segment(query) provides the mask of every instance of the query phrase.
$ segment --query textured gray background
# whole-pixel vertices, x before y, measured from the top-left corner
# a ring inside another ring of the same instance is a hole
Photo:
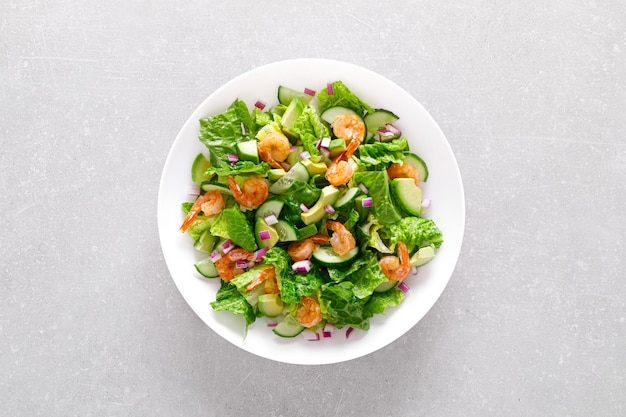
[[[511,416],[626,416],[626,268],[624,251],[626,188],[626,4],[622,1],[487,1],[350,2],[145,1],[1,1],[0,6],[0,292],[0,415],[7,416]],[[190,113],[220,84],[258,65],[294,57],[324,57],[356,63],[394,80],[424,104],[448,136],[464,179],[467,209],[466,237],[457,268],[443,296],[424,319],[396,343],[365,357],[339,365],[310,367],[286,365],[262,359],[232,347],[203,324],[187,306],[171,280],[160,251],[156,223],[156,199],[161,170],[173,140]]]

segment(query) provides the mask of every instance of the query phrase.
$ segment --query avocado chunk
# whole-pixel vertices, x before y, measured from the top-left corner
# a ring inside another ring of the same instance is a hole
[[[272,294],[263,294],[258,296],[258,309],[264,316],[271,317],[276,317],[283,313],[284,303],[280,298],[278,294]]]
[[[421,266],[431,261],[435,256],[435,251],[433,246],[426,246],[419,249],[410,259],[410,266],[415,267]]]
[[[346,143],[344,139],[332,139],[329,146],[330,157],[333,158],[333,159],[346,150]]]
[[[259,162],[259,156],[257,146],[258,142],[255,140],[248,141],[242,142],[237,144],[237,149],[240,160],[245,161],[250,161],[256,164],[260,163]]]
[[[272,226],[268,225],[264,218],[260,217],[256,219],[255,228],[255,235],[256,241],[259,247],[262,248],[266,247],[271,248],[276,245],[279,240],[279,236],[277,231]],[[266,231],[269,233],[269,239],[261,239],[261,233]]]
[[[331,185],[328,185],[321,190],[321,194],[318,200],[315,205],[311,207],[308,211],[301,214],[301,218],[305,225],[313,224],[322,219],[322,217],[326,214],[325,207],[327,205],[333,205],[336,201],[339,195],[339,190],[335,187]]]
[[[319,174],[323,174],[326,172],[327,168],[326,164],[322,162],[315,163],[308,159],[301,161],[311,176]]]

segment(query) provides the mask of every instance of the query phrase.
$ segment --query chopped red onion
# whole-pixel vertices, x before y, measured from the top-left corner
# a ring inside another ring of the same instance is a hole
[[[418,273],[418,269],[417,267],[413,267],[411,271],[413,276],[417,275]]]
[[[235,265],[236,265],[237,268],[247,268],[248,266],[248,261],[244,260],[238,260]]]
[[[218,249],[221,249],[224,254],[228,253],[231,250],[235,247],[234,243],[229,239],[228,239],[222,243]]]
[[[304,260],[295,262],[292,266],[292,270],[297,272],[300,273],[304,273],[309,271],[313,263],[309,260],[308,259]]]
[[[209,255],[209,259],[214,263],[221,259],[222,255],[216,250]]]
[[[259,100],[257,100],[254,106],[259,109],[262,110],[266,107],[266,104],[263,102]]]
[[[331,214],[335,213],[335,208],[330,205],[326,205],[325,204],[324,209],[326,212],[326,213]]]
[[[334,93],[333,87],[332,83],[328,83],[327,86],[327,94],[328,96],[332,96]]]
[[[322,147],[319,148],[320,152],[327,158],[331,157],[330,156],[330,150],[329,152],[328,148]]]
[[[302,333],[304,338],[308,341],[318,341],[320,340],[320,336],[319,333],[311,331],[306,331]]]
[[[348,327],[348,329],[346,331],[346,338],[348,338],[354,330],[354,328],[352,327]]]
[[[291,167],[291,165],[289,163],[285,162],[281,162],[280,164],[285,171],[288,171]]]
[[[316,92],[317,91],[307,88],[305,88],[304,91],[304,93],[311,96],[315,96]]]
[[[278,220],[276,216],[272,213],[264,217],[265,222],[269,225],[273,225],[278,223]]]
[[[378,134],[385,137],[392,137],[396,135],[387,129],[380,129],[376,132],[380,133]]]
[[[305,203],[301,203],[300,208],[303,212],[308,212],[309,210],[309,208],[305,205],[303,204]]]
[[[321,147],[328,148],[330,145],[331,140],[330,137],[326,137],[321,139],[320,144]]]
[[[367,197],[362,200],[362,207],[370,207],[373,205],[373,201],[372,197]]]
[[[298,150],[298,147],[297,146],[293,146],[289,148],[289,152],[292,153]]]
[[[316,149],[320,150],[319,149],[321,148],[322,144],[322,140],[318,140],[318,142],[316,144]]]
[[[407,293],[410,289],[410,287],[405,283],[401,281],[398,285],[398,289],[405,293]]]
[[[311,155],[310,154],[308,151],[304,151],[300,153],[300,157],[304,160],[309,159]]]
[[[332,337],[332,333],[331,332],[323,331],[323,337],[326,338],[330,338]]]
[[[267,318],[267,327],[276,327],[278,323],[277,319]]]
[[[363,193],[366,194],[370,191],[369,190],[363,183],[359,183],[358,186]]]
[[[422,202],[422,207],[427,208],[429,208],[431,205],[432,201],[429,199],[423,199]]]
[[[384,125],[388,131],[395,135],[400,136],[402,133],[399,129],[392,124],[388,123]]]
[[[331,332],[331,333],[335,331],[336,327],[335,325],[330,323],[326,323],[324,327],[324,331],[327,332]]]
[[[253,259],[253,261],[256,261],[262,258],[266,254],[269,249],[268,247],[264,247],[254,252]]]
[[[266,240],[270,239],[270,232],[267,230],[261,230],[263,231],[259,231],[259,236],[261,240]]]
[[[239,159],[238,155],[232,153],[228,153],[227,156],[228,160],[231,162],[237,162]]]

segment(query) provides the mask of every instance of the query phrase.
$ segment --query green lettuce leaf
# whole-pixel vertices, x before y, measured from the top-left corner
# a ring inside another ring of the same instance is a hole
[[[234,277],[230,282],[232,284],[241,292],[244,293],[247,286],[268,266],[264,265],[257,265],[251,268],[244,272]]]
[[[358,171],[353,174],[353,182],[356,184],[363,183],[369,190],[369,194],[373,200],[373,207],[375,216],[379,223],[386,226],[398,222],[401,218],[400,212],[395,206],[390,194],[389,185],[389,179],[386,170],[380,171]]]
[[[294,122],[290,129],[290,131],[299,137],[306,151],[308,151],[312,156],[319,155],[320,153],[316,146],[317,142],[322,139],[330,136],[329,129],[325,126],[316,110],[312,107],[306,106],[301,114]]]
[[[221,216],[226,224],[226,228],[230,239],[238,246],[248,251],[254,251],[258,248],[254,234],[253,227],[244,214],[240,211],[238,207],[234,206],[223,210]]]
[[[206,217],[208,216],[198,216],[190,226],[187,230],[187,233],[192,239],[197,240],[204,231],[210,229],[211,225],[215,222],[217,216]]]
[[[285,192],[276,198],[284,202],[283,209],[280,216],[294,225],[301,221],[301,210],[300,205],[304,204],[308,207],[310,207],[316,203],[321,194],[321,190],[316,187],[304,182],[295,181]]]
[[[331,280],[335,282],[339,282],[350,278],[352,274],[356,273],[363,265],[367,264],[367,260],[363,257],[359,257],[350,264],[348,268],[334,268],[328,267],[327,271]]]
[[[343,281],[339,283],[328,283],[323,285],[319,296],[322,315],[324,319],[340,328],[347,325],[364,330],[369,330],[369,320],[372,316],[371,311],[366,308],[366,300],[357,298],[354,294],[353,290],[354,284],[349,281]]]
[[[190,210],[194,203],[192,202],[184,202],[181,204],[181,208],[184,214],[188,214]]]
[[[364,102],[355,95],[343,82],[339,80],[332,83],[333,91],[333,95],[328,95],[327,89],[323,89],[318,93],[317,97],[321,104],[323,110],[333,107],[339,106],[348,108],[354,111],[358,114],[362,116],[366,113],[371,113],[375,111],[371,106]]]
[[[232,153],[236,144],[240,142],[250,140],[249,135],[255,131],[255,123],[247,107],[246,103],[237,98],[228,108],[225,112],[199,120],[200,124],[199,139],[209,150],[209,159],[212,167],[219,167],[230,164],[227,158],[227,153]],[[245,132],[241,129],[243,124]]]
[[[442,233],[433,220],[417,217],[405,217],[398,222],[391,225],[385,230],[391,244],[395,244],[401,241],[405,243],[409,249],[422,246],[426,244],[433,244],[435,248],[439,248],[443,242],[443,238]]]
[[[405,293],[395,287],[387,291],[379,293],[373,293],[366,306],[367,309],[373,314],[383,314],[386,308],[398,306],[405,298]]]
[[[237,314],[241,314],[244,316],[246,324],[246,334],[249,325],[253,323],[256,319],[253,307],[248,303],[243,295],[238,291],[237,287],[229,282],[222,281],[221,286],[216,295],[216,300],[210,304],[213,309],[217,311],[229,311]]]
[[[354,295],[359,299],[363,299],[371,295],[378,286],[383,283],[388,281],[387,277],[383,274],[376,256],[369,251],[366,256],[366,264],[362,266],[354,276],[356,279],[353,280],[354,284],[353,291]]]
[[[380,164],[397,163],[401,163],[404,159],[404,151],[408,150],[408,144],[406,138],[401,138],[387,142],[376,142],[369,144],[363,144],[358,147],[360,162],[367,166],[375,166]]]
[[[317,268],[312,268],[308,273],[289,273],[283,275],[280,296],[283,301],[291,304],[299,302],[302,296],[309,296],[314,293],[317,289],[321,287],[324,282],[321,274]]]
[[[251,161],[242,161],[240,160],[233,165],[231,164],[223,165],[218,167],[214,166],[209,167],[205,173],[207,175],[216,174],[223,177],[234,175],[247,174],[253,174],[266,175],[270,167],[265,161],[257,164]]]

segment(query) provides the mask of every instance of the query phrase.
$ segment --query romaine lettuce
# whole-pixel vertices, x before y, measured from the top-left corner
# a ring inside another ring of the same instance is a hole
[[[386,233],[391,243],[395,244],[401,241],[405,243],[410,249],[421,246],[425,244],[432,244],[438,249],[443,242],[443,238],[442,233],[433,220],[417,217],[406,217],[388,227]]]
[[[339,283],[327,283],[322,286],[319,298],[323,318],[329,322],[340,328],[347,325],[364,330],[369,330],[369,320],[372,316],[371,311],[366,308],[366,300],[357,298],[354,294],[353,290],[354,284],[349,281],[343,281]]]
[[[324,110],[333,107],[339,106],[348,108],[354,111],[358,114],[362,116],[366,113],[371,113],[375,111],[370,105],[364,102],[359,98],[341,81],[336,81],[332,83],[333,94],[329,96],[327,88],[320,91],[317,96]]]
[[[367,166],[375,166],[380,164],[395,163],[401,163],[404,158],[403,152],[409,149],[407,141],[405,138],[401,138],[387,142],[376,142],[369,144],[363,144],[359,146],[358,150],[361,163]]]
[[[319,155],[320,153],[316,146],[317,142],[322,139],[330,136],[328,129],[323,123],[316,110],[312,107],[306,106],[301,114],[294,122],[290,129],[292,133],[296,134],[300,139],[306,151],[308,151],[312,156]]]
[[[373,293],[366,306],[369,311],[373,314],[383,314],[386,308],[391,307],[398,306],[405,298],[405,293],[395,287],[389,290],[381,293]]]
[[[309,296],[314,293],[317,289],[321,287],[324,281],[320,272],[317,268],[312,268],[309,272],[303,273],[291,273],[283,275],[282,280],[281,299],[286,303],[298,303],[301,299],[302,296]]]
[[[252,226],[244,214],[238,209],[238,205],[222,210],[210,228],[210,233],[214,236],[232,240],[237,245],[248,251],[253,251],[257,249],[257,246]]]
[[[218,166],[210,166],[205,173],[205,175],[216,174],[219,176],[224,176],[246,174],[253,174],[266,175],[270,167],[265,161],[258,164],[250,161],[241,161],[241,160],[233,164],[229,164]]]
[[[395,206],[390,194],[389,185],[389,178],[386,171],[358,171],[353,174],[353,182],[356,184],[363,183],[369,190],[369,194],[373,200],[373,207],[376,218],[381,225],[389,225],[398,222],[401,218],[400,212]]]
[[[248,303],[243,295],[238,291],[237,287],[229,282],[222,281],[221,286],[216,295],[216,300],[210,304],[213,309],[217,311],[229,311],[237,314],[241,314],[244,316],[246,324],[246,331],[247,333],[248,326],[254,322],[256,318],[253,307]]]
[[[275,268],[275,273],[279,290],[282,294],[282,284],[283,278],[291,272],[289,262],[290,264],[290,258],[287,252],[283,249],[277,246],[275,246],[267,251],[263,258],[263,263],[269,265],[273,265]]]
[[[372,252],[368,252],[366,256],[366,264],[362,266],[354,276],[354,283],[353,292],[356,297],[360,299],[363,299],[371,295],[378,286],[383,283],[388,281],[387,277],[383,274],[376,256]]]

